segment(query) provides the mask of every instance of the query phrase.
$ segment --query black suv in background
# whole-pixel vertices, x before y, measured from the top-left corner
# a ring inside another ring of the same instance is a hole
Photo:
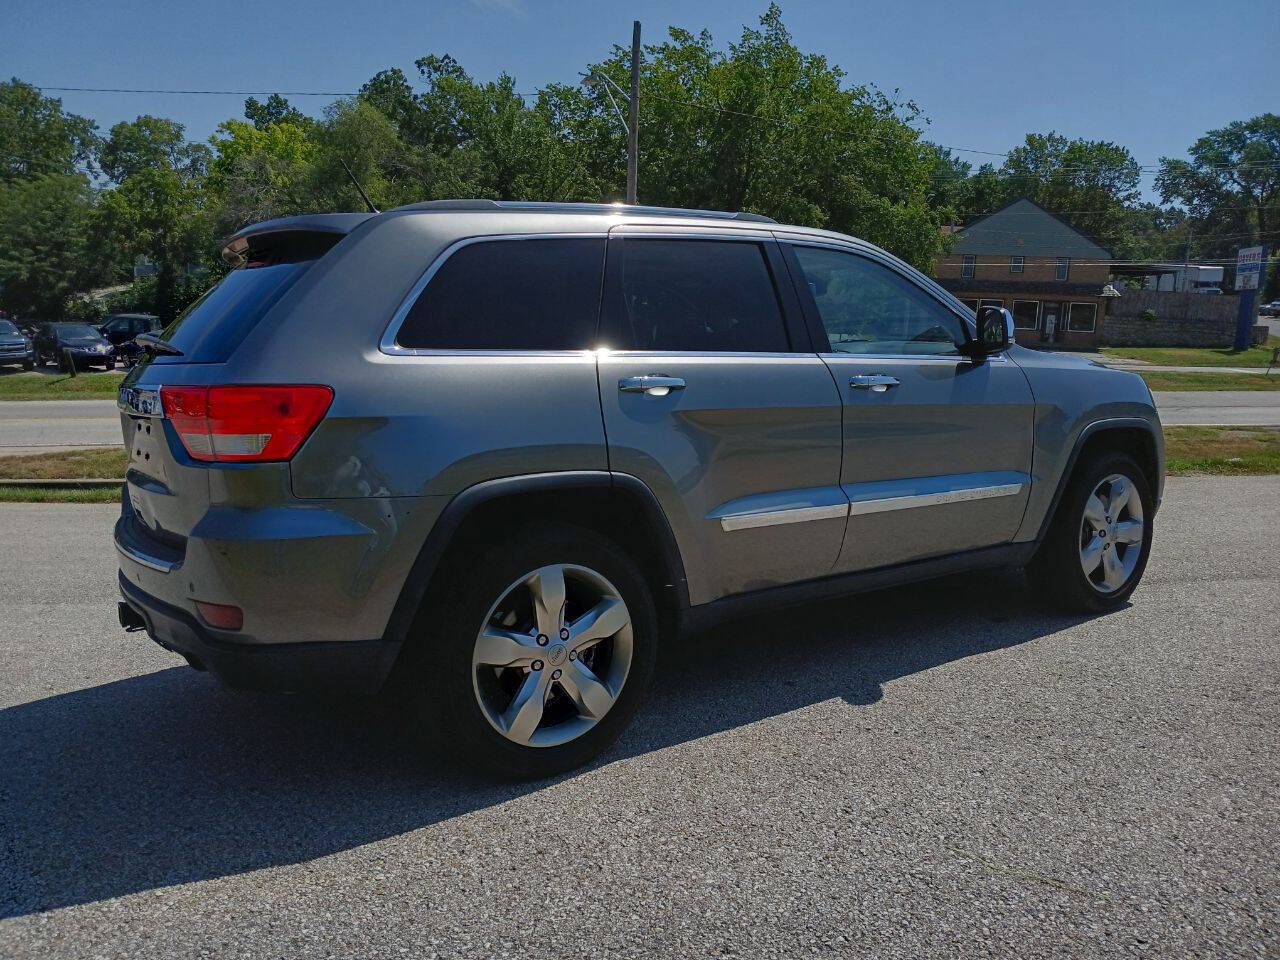
[[[77,367],[99,365],[109,370],[115,367],[115,349],[111,342],[90,324],[82,322],[41,323],[34,337],[36,360],[41,364],[52,362],[64,369],[68,366],[65,351],[69,351],[71,360]]]
[[[146,333],[159,333],[164,327],[158,316],[141,313],[117,313],[108,315],[98,326],[100,333],[110,341],[114,347],[117,357],[123,362],[129,363],[136,360],[142,349],[133,341],[138,335]]]

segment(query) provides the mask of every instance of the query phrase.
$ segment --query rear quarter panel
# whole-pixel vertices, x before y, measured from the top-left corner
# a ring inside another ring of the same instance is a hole
[[[559,218],[484,213],[474,215],[404,212],[368,220],[343,240],[288,293],[229,360],[228,382],[317,382],[332,386],[336,394],[328,416],[291,462],[292,491],[299,499],[452,495],[479,481],[518,474],[608,468],[593,356],[590,352],[485,354],[455,351],[423,356],[390,356],[379,351],[380,338],[395,312],[429,265],[452,243],[467,236],[552,232],[605,234],[601,217]]]

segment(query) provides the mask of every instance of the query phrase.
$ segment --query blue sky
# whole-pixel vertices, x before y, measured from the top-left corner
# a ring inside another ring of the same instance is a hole
[[[930,119],[927,136],[946,145],[1006,151],[1031,130],[1113,140],[1126,145],[1144,165],[1182,152],[1204,130],[1280,107],[1280,20],[1271,1],[1222,5],[1178,0],[987,2],[980,0],[791,0],[782,4],[785,19],[801,49],[823,53],[859,83],[872,83],[915,100]],[[612,42],[629,43],[631,19],[641,19],[647,42],[661,39],[670,24],[711,31],[720,44],[736,38],[745,22],[754,24],[768,1],[699,3],[638,0],[628,4],[577,0],[320,0],[230,5],[186,0],[66,3],[58,0],[5,0],[4,30],[0,34],[0,71],[45,86],[352,91],[378,70],[397,65],[412,76],[414,59],[428,52],[451,53],[479,80],[510,72],[527,91],[551,81],[572,81],[585,63],[603,56]],[[239,97],[60,93],[67,109],[93,117],[102,128],[145,112],[183,121],[192,139],[206,139],[220,121],[243,110]],[[326,98],[301,97],[294,104],[319,114]]]

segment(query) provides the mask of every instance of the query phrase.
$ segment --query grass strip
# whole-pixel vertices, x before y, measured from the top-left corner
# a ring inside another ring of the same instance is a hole
[[[1230,348],[1160,347],[1102,347],[1101,352],[1112,357],[1138,360],[1164,366],[1217,366],[1240,367],[1266,367],[1270,361],[1272,349],[1280,346],[1280,337],[1272,335],[1264,346],[1255,346],[1242,351],[1236,351]]]
[[[81,372],[75,377],[37,372],[25,372],[0,376],[0,400],[114,399],[125,374],[121,372]]]
[[[1254,374],[1161,372],[1144,369],[1138,372],[1152,391],[1280,391],[1280,369],[1270,375]]]

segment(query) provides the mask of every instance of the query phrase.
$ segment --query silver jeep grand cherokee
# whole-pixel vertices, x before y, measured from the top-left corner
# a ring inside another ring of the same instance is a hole
[[[444,201],[370,214],[299,216],[246,227],[226,244],[231,273],[160,336],[144,336],[148,355],[120,389],[121,422],[131,462],[115,539],[120,556],[121,621],[236,686],[287,690],[336,685],[368,693],[394,682],[420,703],[422,724],[471,764],[513,776],[541,776],[583,763],[615,739],[637,709],[661,642],[753,610],[978,568],[1024,564],[1038,593],[1077,611],[1105,611],[1125,603],[1143,574],[1163,484],[1163,436],[1150,393],[1138,376],[1012,345],[1009,314],[993,307],[976,316],[931,280],[879,249],[844,235],[778,224],[758,216],[615,206]]]

